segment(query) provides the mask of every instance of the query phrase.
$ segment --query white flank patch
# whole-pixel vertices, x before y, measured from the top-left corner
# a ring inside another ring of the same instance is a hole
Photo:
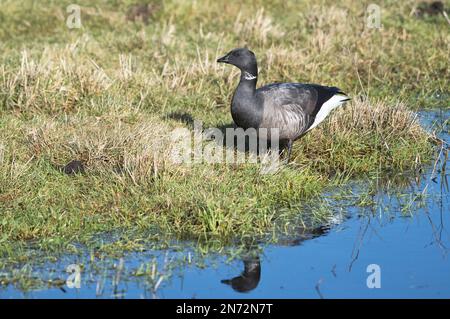
[[[306,132],[312,129],[322,122],[330,113],[333,110],[337,107],[343,104],[348,98],[347,96],[341,94],[337,94],[333,96],[330,99],[324,103],[316,116],[314,121],[310,128],[309,127],[307,131]]]

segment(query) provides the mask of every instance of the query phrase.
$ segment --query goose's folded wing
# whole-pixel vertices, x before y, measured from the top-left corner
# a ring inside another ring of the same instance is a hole
[[[261,124],[262,127],[276,127],[280,129],[280,137],[287,138],[295,138],[308,130],[313,123],[322,106],[336,94],[345,94],[335,87],[329,87],[312,84],[288,83],[278,83],[265,86],[257,90],[257,96],[264,105],[264,111],[263,120]]]
[[[312,122],[313,118],[306,114],[301,106],[297,104],[286,104],[276,108],[274,112],[274,108],[268,107],[264,109],[263,120],[260,127],[269,128],[277,128],[278,130],[279,138],[284,139],[293,139],[305,132]]]
[[[303,112],[307,115],[315,117],[324,103],[337,94],[345,95],[339,88],[323,86],[312,84],[290,83],[277,83],[265,86],[257,90],[257,95],[259,99],[263,100],[264,105],[274,109],[283,108],[289,105],[298,105]]]

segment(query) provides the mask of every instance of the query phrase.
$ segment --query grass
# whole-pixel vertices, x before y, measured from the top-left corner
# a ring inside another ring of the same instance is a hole
[[[317,200],[328,187],[340,185],[355,177],[368,179],[383,172],[404,171],[418,168],[430,159],[433,149],[429,136],[420,126],[412,110],[432,106],[448,107],[448,26],[443,17],[419,19],[409,15],[415,1],[386,1],[382,6],[382,29],[366,29],[364,16],[367,3],[347,0],[337,5],[331,1],[314,4],[304,1],[256,1],[251,6],[235,2],[198,1],[194,2],[172,1],[156,4],[147,24],[126,18],[132,3],[127,1],[80,1],[82,29],[70,29],[65,25],[67,1],[28,1],[3,1],[0,22],[0,256],[14,258],[24,252],[16,246],[31,242],[45,249],[67,248],[73,243],[88,243],[104,232],[151,233],[153,239],[170,238],[204,240],[224,245],[237,238],[253,238],[264,234],[298,216],[308,226],[325,222],[332,212],[324,209],[317,214],[305,208],[311,200]],[[261,164],[208,164],[176,165],[170,161],[172,129],[188,127],[191,119],[201,120],[206,127],[219,127],[231,123],[229,104],[237,79],[237,71],[214,63],[217,57],[231,49],[247,44],[257,55],[261,71],[259,84],[281,81],[314,82],[339,86],[355,99],[295,145],[292,164],[280,168],[276,174],[261,174]],[[86,165],[86,174],[63,175],[58,168],[75,159]]]

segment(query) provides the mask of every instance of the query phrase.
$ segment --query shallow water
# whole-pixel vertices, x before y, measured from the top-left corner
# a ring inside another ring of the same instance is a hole
[[[442,171],[443,163],[441,159],[432,175],[433,165],[426,171],[417,176],[411,174],[398,181],[380,179],[378,191],[370,196],[371,204],[360,206],[342,206],[346,216],[337,216],[333,227],[318,229],[312,236],[293,236],[276,245],[267,245],[238,254],[239,258],[215,254],[199,260],[188,243],[179,243],[177,249],[148,251],[139,253],[130,253],[121,258],[90,262],[90,255],[64,256],[54,263],[47,262],[43,265],[32,268],[21,266],[21,273],[31,277],[58,278],[64,280],[60,287],[50,287],[31,289],[15,284],[0,286],[0,298],[345,298],[349,297],[362,298],[450,298],[450,262],[448,253],[450,246],[450,197],[447,179],[449,174]],[[64,283],[68,275],[66,271],[67,265],[84,263],[84,268],[80,275],[80,288],[71,288]],[[450,112],[427,112],[418,113],[424,125],[430,127],[432,123],[442,123],[450,118]],[[356,183],[351,187],[356,194],[364,191],[364,183]],[[439,135],[443,139],[450,142],[448,127]],[[3,276],[8,276],[8,272],[3,271]]]

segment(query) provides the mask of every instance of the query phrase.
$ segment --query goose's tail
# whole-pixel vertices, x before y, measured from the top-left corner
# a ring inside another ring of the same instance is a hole
[[[314,128],[324,120],[331,112],[331,111],[340,106],[352,99],[347,95],[341,91],[336,88],[336,92],[329,99],[324,102],[316,115],[316,116],[313,123],[306,131],[306,132]]]
[[[334,95],[337,96],[339,98],[340,102],[345,102],[351,100],[351,98],[344,92],[340,90]]]

